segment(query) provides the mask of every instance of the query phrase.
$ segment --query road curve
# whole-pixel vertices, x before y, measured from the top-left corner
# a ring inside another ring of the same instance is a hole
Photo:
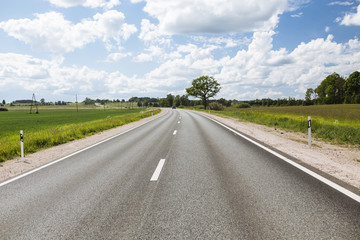
[[[166,115],[110,140],[81,152],[40,170],[0,187],[0,239],[360,239],[360,204],[330,187],[212,121],[193,112],[182,110],[171,110]]]

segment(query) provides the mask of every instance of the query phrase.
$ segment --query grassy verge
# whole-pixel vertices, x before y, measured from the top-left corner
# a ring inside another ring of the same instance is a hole
[[[51,118],[44,120],[42,125],[29,127],[30,130],[24,132],[24,146],[25,154],[33,153],[42,149],[54,146],[97,133],[109,129],[120,126],[151,116],[160,112],[161,110],[157,109],[153,111],[143,111],[137,110],[135,113],[121,112],[110,114],[108,112],[106,117],[100,119],[87,121],[84,119],[90,119],[78,117],[73,119],[74,123],[57,124],[55,127],[51,122]],[[0,137],[0,162],[8,160],[20,155],[20,146],[18,129],[16,133],[9,131],[3,133],[4,135]],[[24,115],[24,118],[29,118],[29,116]],[[44,122],[49,124],[44,126]]]
[[[249,109],[245,109],[227,108],[223,111],[212,111],[212,113],[217,115],[236,118],[237,119],[250,122],[291,131],[307,133],[308,129],[307,117],[312,116],[312,133],[315,137],[338,144],[350,144],[359,147],[360,145],[360,105],[329,105],[331,106],[284,107],[256,107]]]

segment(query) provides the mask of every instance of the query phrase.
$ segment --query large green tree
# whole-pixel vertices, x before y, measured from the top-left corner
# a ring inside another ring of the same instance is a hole
[[[360,103],[360,73],[357,71],[355,71],[349,76],[344,85],[345,95],[345,103]]]
[[[318,97],[319,102],[323,104],[340,104],[344,102],[345,94],[344,87],[345,81],[346,80],[339,75],[340,74],[334,73],[332,74],[327,76],[315,90],[314,90]]]
[[[208,99],[215,96],[220,90],[221,88],[219,83],[211,76],[202,76],[192,81],[192,85],[190,88],[186,88],[186,90],[187,94],[201,99],[205,109],[206,109],[207,105]]]

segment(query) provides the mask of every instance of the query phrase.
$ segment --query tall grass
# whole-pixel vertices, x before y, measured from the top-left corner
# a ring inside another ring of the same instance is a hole
[[[312,116],[312,128],[311,128],[313,136],[335,143],[342,144],[348,144],[360,146],[360,105],[326,105],[328,106],[292,107],[264,107],[260,108],[254,107],[250,109],[242,109],[228,108],[223,111],[212,112],[218,115],[232,117],[238,119],[281,129],[299,132],[307,133],[308,129],[307,117]]]
[[[35,129],[29,132],[24,132],[24,150],[26,154],[33,153],[42,149],[54,146],[97,133],[109,129],[136,121],[150,116],[159,113],[159,109],[152,111],[144,111],[137,113],[128,114],[117,116],[109,116],[102,119],[78,123],[67,124],[50,127],[42,130]],[[8,160],[20,155],[19,134],[13,134],[0,138],[0,162]]]

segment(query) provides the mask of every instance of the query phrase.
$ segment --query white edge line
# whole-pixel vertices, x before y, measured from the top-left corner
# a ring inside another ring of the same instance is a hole
[[[42,169],[50,166],[54,164],[64,160],[82,152],[101,144],[108,141],[113,139],[124,134],[151,122],[163,116],[164,115],[161,115],[147,122],[141,124],[125,131],[125,132],[120,133],[101,141],[85,148],[68,155],[62,158],[58,159],[46,164],[22,174],[0,183],[0,187],[15,181],[29,175],[38,171]]]
[[[173,133],[173,135],[176,135],[177,134],[177,130],[176,129]]]
[[[150,180],[151,181],[157,181],[158,179],[160,174],[165,162],[165,159],[161,159],[158,164]]]
[[[359,203],[360,203],[360,196],[339,185],[320,175],[297,163],[274,151],[255,141],[249,138],[234,130],[220,122],[207,116],[201,115],[215,122],[220,125],[236,134],[250,142],[265,150],[286,162],[306,173],[340,192],[351,198]]]

